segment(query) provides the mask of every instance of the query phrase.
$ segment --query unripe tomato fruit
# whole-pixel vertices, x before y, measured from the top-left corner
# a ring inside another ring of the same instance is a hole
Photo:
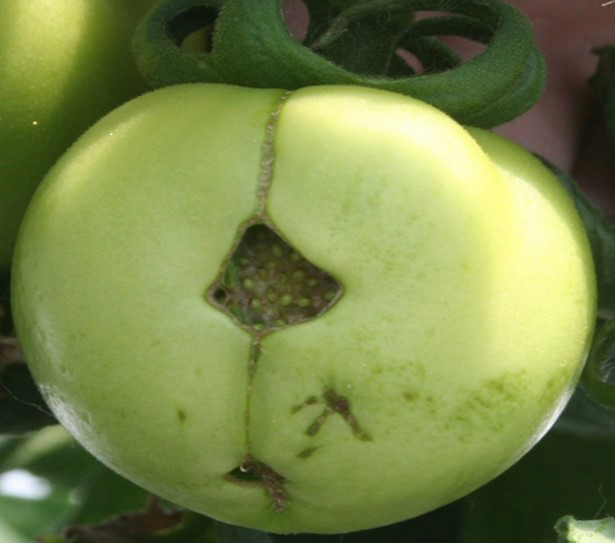
[[[571,201],[546,169],[526,152],[488,132],[468,132],[444,114],[419,101],[382,91],[348,87],[313,87],[291,92],[193,84],[157,90],[122,106],[88,131],[54,168],[34,198],[19,238],[14,271],[14,309],[18,332],[37,382],[58,418],[88,450],[119,473],[157,494],[218,519],[273,532],[329,533],[365,529],[418,515],[464,495],[503,471],[532,446],[557,416],[571,393],[588,349],[595,309],[594,273],[585,234]]]
[[[146,90],[145,82],[139,76],[129,50],[128,44],[137,20],[155,0],[3,0],[0,4],[0,164],[0,271],[8,270],[19,225],[29,200],[47,171],[57,159],[80,134],[103,115],[127,100]]]

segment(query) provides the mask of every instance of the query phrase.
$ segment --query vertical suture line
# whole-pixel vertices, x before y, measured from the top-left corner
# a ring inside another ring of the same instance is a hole
[[[266,213],[265,209],[267,196],[271,183],[275,159],[274,152],[274,138],[277,125],[282,109],[284,105],[292,93],[292,91],[288,91],[281,95],[277,104],[271,113],[266,127],[265,138],[263,142],[260,161],[261,169],[257,189],[257,197],[259,204],[257,215],[265,220]]]
[[[277,125],[282,109],[292,92],[288,91],[281,95],[276,105],[270,114],[266,127],[261,151],[260,168],[257,190],[258,209],[256,215],[262,222],[267,222],[266,209],[266,202],[269,189],[271,185],[275,159],[274,146],[274,139]],[[252,341],[247,368],[248,372],[248,381],[246,393],[246,409],[244,417],[245,425],[245,432],[246,454],[250,455],[251,445],[250,432],[251,410],[251,404],[254,379],[258,368],[258,363],[262,349],[261,342],[268,332],[252,327],[250,331]]]
[[[249,455],[251,448],[250,430],[251,414],[251,404],[254,378],[258,366],[258,362],[261,352],[261,335],[253,334],[248,363],[248,380],[246,392],[246,396],[245,411],[244,415],[246,454]]]

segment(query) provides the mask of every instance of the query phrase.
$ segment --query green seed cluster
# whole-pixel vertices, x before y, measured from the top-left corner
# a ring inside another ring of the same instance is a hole
[[[313,265],[264,224],[256,224],[247,228],[236,249],[229,259],[220,277],[208,291],[208,298],[215,305],[242,323],[256,330],[268,330],[306,321],[320,315],[335,303],[341,291],[339,284],[327,273]]]

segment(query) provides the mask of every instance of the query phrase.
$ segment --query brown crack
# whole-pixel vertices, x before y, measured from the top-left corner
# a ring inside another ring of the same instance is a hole
[[[235,484],[251,486],[257,486],[263,488],[272,501],[272,508],[277,512],[283,512],[289,501],[289,497],[285,489],[286,479],[272,468],[268,465],[255,459],[251,455],[247,454],[240,465],[236,468],[230,471],[225,477],[226,480]]]
[[[246,389],[245,428],[245,454],[243,463],[224,477],[230,482],[261,486],[272,499],[273,509],[279,512],[283,510],[289,499],[284,487],[286,479],[264,463],[254,458],[251,453],[251,409],[254,379],[258,370],[263,340],[270,333],[317,318],[334,306],[344,293],[341,285],[329,274],[313,264],[292,246],[276,226],[266,210],[266,202],[271,185],[275,160],[274,137],[277,123],[284,104],[290,93],[281,96],[271,114],[265,130],[260,161],[260,172],[256,188],[257,208],[252,216],[239,225],[235,242],[222,264],[217,277],[207,288],[204,297],[209,304],[229,317],[235,325],[250,334],[252,341],[247,365],[248,381]],[[306,450],[305,456],[314,452]]]

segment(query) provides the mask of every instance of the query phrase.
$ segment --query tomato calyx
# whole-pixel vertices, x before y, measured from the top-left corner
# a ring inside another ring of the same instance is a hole
[[[256,4],[250,0],[167,0],[154,9],[136,32],[133,45],[141,71],[154,87],[190,82],[218,82],[251,87],[295,89],[311,85],[344,84],[373,87],[409,95],[427,102],[444,111],[462,123],[483,127],[491,127],[512,120],[529,109],[541,94],[545,78],[544,61],[535,44],[531,26],[522,14],[503,0],[456,0],[448,2],[437,0],[305,0],[309,21],[305,36],[298,40],[288,29],[282,11],[282,0],[264,0]],[[457,36],[484,46],[482,51],[466,62],[439,36]],[[186,45],[199,28],[201,32],[200,45]],[[421,69],[412,68],[409,56],[414,58]]]

